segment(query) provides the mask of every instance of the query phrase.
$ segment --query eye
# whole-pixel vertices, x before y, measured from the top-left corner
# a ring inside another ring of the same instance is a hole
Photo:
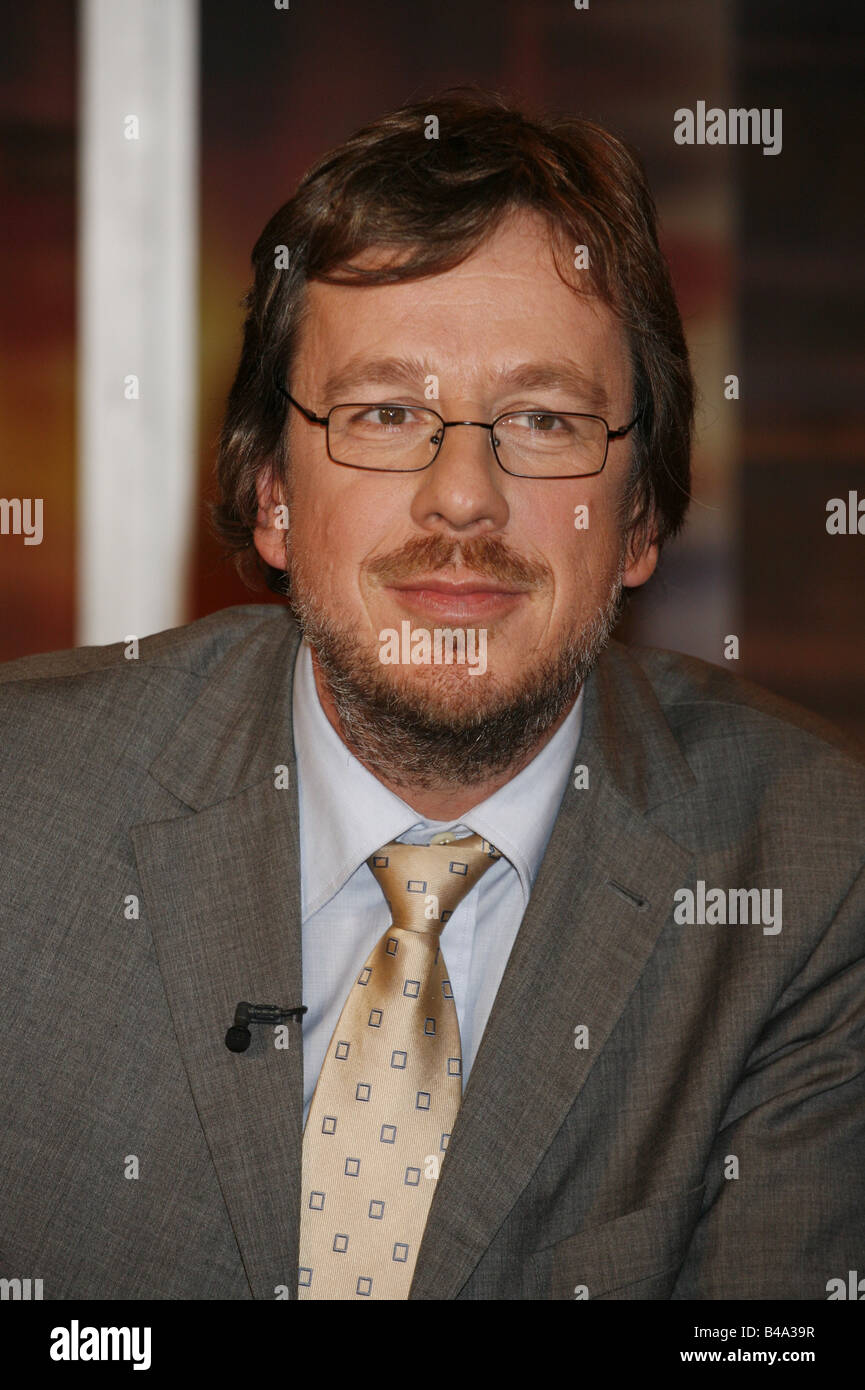
[[[346,408],[345,427],[356,432],[364,432],[368,434],[402,433],[426,426],[425,413],[407,405],[385,402]]]
[[[353,433],[370,435],[381,434],[403,429],[409,408],[387,403],[377,404],[337,407],[334,412],[333,427]]]
[[[397,427],[406,423],[409,413],[406,407],[399,406],[384,405],[373,408],[369,413],[372,417],[372,424],[388,427]]]
[[[527,428],[530,432],[545,433],[554,432],[562,427],[564,423],[561,417],[552,413],[540,412],[524,412],[511,417],[509,423],[513,423],[519,428]]]

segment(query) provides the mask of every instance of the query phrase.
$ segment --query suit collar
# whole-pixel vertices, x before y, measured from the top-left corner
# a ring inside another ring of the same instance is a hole
[[[155,780],[195,811],[215,805],[273,776],[275,764],[285,764],[293,774],[295,764],[291,715],[291,700],[294,665],[300,643],[300,632],[287,610],[260,608],[263,620],[242,640],[231,647],[220,665],[207,677],[203,689],[149,770]]]
[[[697,782],[675,738],[652,685],[637,659],[625,645],[612,641],[602,655],[586,686],[584,747],[591,746],[593,759],[606,785],[640,814],[689,791]]]

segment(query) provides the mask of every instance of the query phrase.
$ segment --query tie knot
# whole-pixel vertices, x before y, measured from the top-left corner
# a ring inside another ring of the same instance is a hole
[[[488,841],[475,834],[443,844],[413,845],[392,841],[370,856],[367,862],[381,887],[391,912],[393,926],[427,934],[438,935],[461,901],[495,860],[501,857],[500,852]]]

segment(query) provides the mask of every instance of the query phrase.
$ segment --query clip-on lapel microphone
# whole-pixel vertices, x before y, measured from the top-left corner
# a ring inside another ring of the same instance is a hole
[[[251,1041],[250,1022],[267,1023],[275,1025],[294,1017],[300,1019],[308,1010],[306,1005],[293,1008],[283,1008],[273,1005],[255,1005],[245,1001],[240,1001],[236,1008],[233,1026],[229,1027],[225,1036],[225,1044],[229,1050],[239,1053],[247,1050]]]

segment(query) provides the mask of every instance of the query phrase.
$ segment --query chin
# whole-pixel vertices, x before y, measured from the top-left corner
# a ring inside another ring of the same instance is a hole
[[[434,668],[404,668],[377,673],[376,685],[379,691],[425,715],[446,720],[457,714],[468,718],[482,716],[485,712],[497,709],[518,691],[521,682],[504,680],[499,676],[494,678],[489,670],[473,676],[469,667],[446,666]]]

